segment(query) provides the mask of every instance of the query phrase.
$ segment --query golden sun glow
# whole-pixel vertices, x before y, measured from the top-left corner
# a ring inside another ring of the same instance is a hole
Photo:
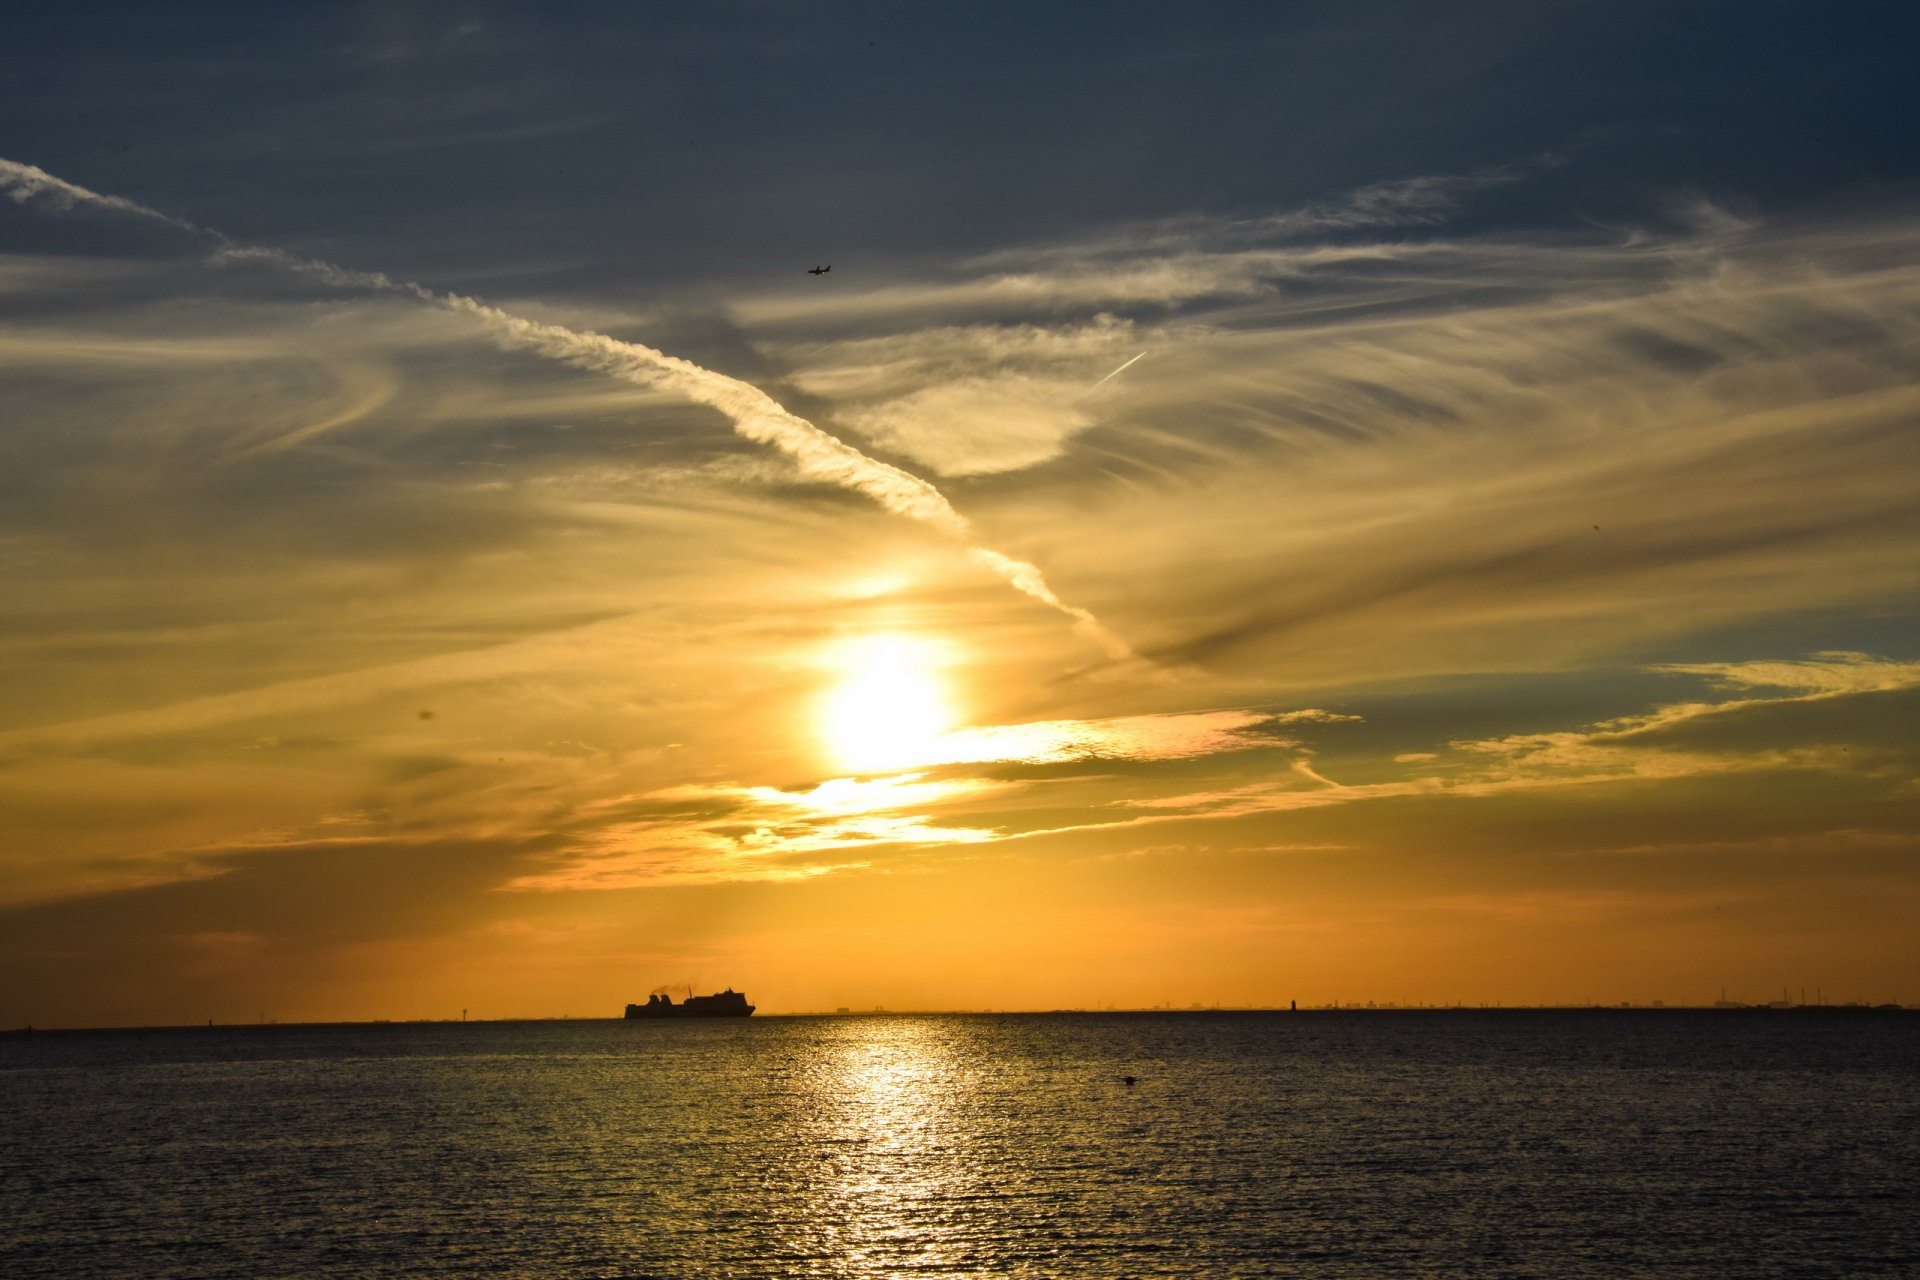
[[[895,634],[875,634],[844,642],[832,651],[829,662],[840,678],[826,698],[822,726],[827,746],[837,766],[857,774],[895,771],[919,763],[934,753],[939,738],[954,727],[956,719],[940,669],[945,663],[939,647],[927,641]]]

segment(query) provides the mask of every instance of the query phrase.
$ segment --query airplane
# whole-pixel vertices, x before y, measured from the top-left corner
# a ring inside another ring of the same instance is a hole
[[[815,266],[806,273],[814,275],[821,275],[831,271],[831,264],[824,266]]]

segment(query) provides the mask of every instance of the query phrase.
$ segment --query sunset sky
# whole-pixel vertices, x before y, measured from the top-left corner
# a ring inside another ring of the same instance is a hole
[[[1896,4],[1525,4],[663,5],[10,5],[0,31],[0,807],[0,1026],[617,1013],[659,986],[744,989],[764,1011],[1368,1002],[1798,1000],[1920,1000],[1920,93],[1920,7]]]

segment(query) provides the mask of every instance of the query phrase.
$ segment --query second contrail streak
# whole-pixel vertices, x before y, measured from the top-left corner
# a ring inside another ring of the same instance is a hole
[[[1085,394],[1090,394],[1144,357],[1147,352],[1143,350],[1092,385]]]
[[[150,220],[217,241],[216,261],[257,261],[337,286],[393,293],[482,321],[504,345],[529,350],[567,364],[646,386],[671,390],[727,415],[740,435],[786,452],[804,476],[865,494],[888,511],[933,525],[969,544],[970,557],[1025,594],[1073,618],[1076,630],[1116,659],[1132,656],[1130,648],[1087,610],[1066,603],[1053,592],[1036,566],[974,543],[970,523],[935,486],[921,478],[868,455],[793,413],[753,385],[644,345],[517,316],[473,298],[290,254],[278,249],[241,245],[225,234],[121,197],[98,193],[56,177],[36,167],[0,158],[0,185],[16,203],[41,202],[63,210],[84,204]]]

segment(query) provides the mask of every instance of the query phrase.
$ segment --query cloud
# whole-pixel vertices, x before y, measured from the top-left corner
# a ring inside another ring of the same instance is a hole
[[[1166,664],[1303,669],[1307,679],[1344,679],[1381,659],[1383,636],[1433,670],[1459,670],[1521,651],[1546,662],[1578,662],[1638,635],[1676,635],[1789,608],[1883,598],[1909,579],[1919,526],[1907,421],[1920,401],[1898,369],[1920,351],[1906,316],[1915,299],[1911,277],[1842,264],[1844,239],[1768,248],[1796,258],[1818,244],[1840,275],[1754,265],[1713,278],[1583,281],[1582,255],[1484,245],[1446,273],[1533,292],[1570,267],[1561,298],[1461,296],[1436,273],[1434,298],[1455,292],[1457,308],[1440,317],[1403,282],[1399,297],[1324,319],[1277,302],[1206,334],[1195,332],[1128,376],[1123,403],[1087,441],[1086,463],[1109,477],[1093,510],[1103,550],[1155,585],[1150,618],[1096,592],[1088,601]],[[1085,582],[1092,568],[1064,542],[1043,550],[1055,572]]]
[[[564,849],[544,858],[543,869],[512,879],[505,888],[526,891],[597,890],[647,886],[797,880],[869,867],[869,860],[844,861],[846,851],[986,843],[996,839],[996,832],[976,827],[940,825],[926,814],[901,811],[940,804],[991,789],[991,783],[933,782],[914,774],[870,780],[838,779],[793,793],[770,787],[680,786],[597,807],[592,826],[574,836]],[[614,812],[646,814],[605,823],[604,816]]]
[[[850,458],[728,380],[660,364],[642,348],[560,326],[516,328],[477,303],[447,300],[512,342],[690,397],[780,437],[804,471],[948,527],[946,496],[875,455],[893,456],[967,482],[969,524],[992,532],[982,565],[1072,616],[1112,654],[1117,630],[1171,668],[1292,672],[1304,685],[1362,677],[1384,659],[1383,636],[1428,671],[1470,670],[1519,651],[1538,666],[1578,665],[1632,643],[1728,625],[1785,609],[1877,599],[1907,579],[1897,550],[1920,534],[1909,437],[1898,428],[1920,405],[1905,370],[1916,356],[1910,223],[1834,218],[1776,225],[1695,213],[1645,230],[1466,237],[1447,234],[1446,204],[1529,168],[1377,187],[1305,212],[1112,228],[1065,244],[1019,248],[881,287],[915,294],[915,317],[838,293],[805,319],[749,299],[731,311],[762,352],[819,404],[812,416],[871,446]],[[1173,271],[1200,283],[1166,310],[1120,313],[1083,282]],[[1129,354],[1155,352],[1089,400],[1078,395]],[[324,414],[271,438],[298,441],[338,420]],[[989,323],[967,299],[999,298]],[[1075,602],[1038,578],[1041,563]]]
[[[1733,663],[1659,664],[1648,669],[1660,673],[1704,676],[1726,689],[1781,689],[1797,691],[1805,698],[1831,697],[1920,687],[1920,661],[1895,661],[1860,652],[1828,651],[1800,660],[1752,661]],[[1746,701],[1721,706],[1745,706]]]
[[[1715,773],[1790,768],[1837,769],[1852,765],[1843,749],[1823,743],[1779,746],[1750,742],[1741,747],[1708,750],[1682,745],[1679,731],[1706,721],[1865,695],[1895,693],[1920,687],[1920,663],[1888,660],[1865,654],[1833,652],[1798,661],[1682,664],[1663,664],[1649,669],[1659,673],[1707,676],[1726,689],[1770,688],[1794,691],[1778,697],[1666,703],[1647,712],[1604,720],[1578,730],[1454,742],[1455,749],[1503,760],[1501,776],[1516,777],[1562,771],[1593,777],[1673,778]]]
[[[1342,781],[1346,768],[1372,769],[1354,758],[1330,775],[1297,750],[1279,766],[1242,764],[1236,781],[1193,789],[1183,763],[1238,752],[1299,746],[1272,733],[1279,724],[1336,724],[1360,719],[1314,709],[1290,713],[1226,711],[978,727],[944,735],[929,746],[913,772],[869,778],[839,778],[803,787],[685,784],[580,805],[557,828],[539,869],[515,878],[509,887],[542,891],[812,878],[839,872],[903,866],[908,855],[939,849],[1002,845],[1192,822],[1230,822],[1378,802],[1479,800],[1625,786],[1647,787],[1785,771],[1857,777],[1856,763],[1838,746],[1795,742],[1791,728],[1727,749],[1702,749],[1662,741],[1649,727],[1750,707],[1752,699],[1718,703],[1675,703],[1577,728],[1454,741],[1451,760],[1436,752],[1401,753],[1392,760],[1417,772],[1384,780]],[[1153,766],[1128,773],[1128,794],[1117,798],[1096,779],[1061,772],[1050,778],[995,778],[969,772],[985,765],[1066,766],[1101,762]],[[1884,836],[1780,839],[1781,848],[1876,847],[1909,839],[1895,832]],[[1902,664],[1852,654],[1808,659],[1810,665],[1897,667]],[[1822,692],[1776,700],[1794,706],[1841,696]],[[1077,809],[1090,816],[1061,824],[1057,815]],[[1291,841],[1274,848],[1327,847],[1324,843]],[[1677,841],[1677,853],[1705,844]],[[1898,692],[1904,683],[1863,695]],[[1066,786],[1072,798],[1047,793]]]
[[[1363,722],[1364,717],[1355,714],[1339,713],[1317,708],[1309,708],[1279,713],[1271,718],[1275,724],[1298,724],[1307,723],[1320,724],[1353,723]]]
[[[1081,324],[1045,326],[1031,324],[951,326],[775,347],[792,367],[794,385],[837,406],[836,420],[886,452],[910,458],[944,476],[985,475],[1026,468],[1060,455],[1074,437],[1099,422],[1099,390],[1126,357],[1136,326],[1102,313]]]
[[[783,292],[741,302],[732,313],[819,403],[816,416],[940,474],[965,478],[969,512],[1164,665],[1253,678],[1283,670],[1303,687],[1361,678],[1391,662],[1431,671],[1581,666],[1629,648],[1798,610],[1895,599],[1911,583],[1920,531],[1920,461],[1905,425],[1920,408],[1909,370],[1920,355],[1912,222],[1895,209],[1872,217],[1835,210],[1769,223],[1696,200],[1631,227],[1461,235],[1447,225],[1448,203],[1529,172],[1528,168],[1381,188],[1315,209],[1246,219],[1192,217],[1098,230],[1064,243],[1015,247],[842,294]],[[1088,401],[1072,394],[1142,349],[1154,354]]]
[[[1183,247],[1130,244],[1124,254],[1107,251],[1097,243],[1017,251],[1025,269],[953,279],[892,283],[836,294],[831,300],[805,294],[776,294],[742,299],[733,310],[740,320],[778,335],[819,326],[880,325],[899,327],[916,322],[949,328],[953,321],[1027,323],[1037,314],[1055,323],[1126,309],[1167,313],[1196,304],[1226,304],[1273,296],[1281,282],[1305,278],[1343,266],[1366,268],[1429,255],[1432,251],[1418,244],[1213,248],[1203,242]],[[975,270],[992,270],[995,259],[971,264]]]
[[[895,328],[918,317],[1179,307],[1273,296],[1282,283],[1345,267],[1364,268],[1418,258],[1434,247],[1406,238],[1363,240],[1350,238],[1354,232],[1433,228],[1473,193],[1516,184],[1562,161],[1547,154],[1531,160],[1458,175],[1435,174],[1376,183],[1303,207],[1245,219],[1192,215],[1097,228],[1068,241],[1006,247],[953,265],[944,279],[888,283],[821,296],[818,290],[790,291],[744,300],[736,309],[742,320],[775,328],[800,322],[842,324],[862,320]]]
[[[54,177],[37,168],[0,158],[0,183],[17,203],[39,202],[63,210],[87,205],[152,220],[217,241],[216,262],[262,262],[339,287],[378,290],[474,317],[488,326],[503,342],[582,368],[650,387],[663,386],[724,414],[744,437],[774,447],[791,457],[806,478],[860,492],[895,514],[926,522],[957,538],[971,539],[970,525],[933,484],[868,455],[785,409],[757,387],[647,346],[526,318],[460,294],[442,294],[414,283],[299,256],[274,248],[238,245],[225,235],[116,196],[104,195]],[[1015,588],[1073,616],[1080,632],[1097,641],[1113,660],[1132,656],[1129,647],[1082,608],[1065,606],[1045,584],[1037,566],[978,546],[983,561],[1002,573]]]
[[[926,758],[914,763],[928,765],[1010,762],[1049,764],[1088,760],[1160,761],[1199,758],[1234,751],[1292,745],[1292,741],[1263,732],[1265,725],[1287,722],[1285,717],[1247,711],[1214,711],[1094,720],[1071,720],[970,728],[942,735],[928,745]]]
[[[988,378],[968,378],[926,388],[876,406],[848,412],[847,422],[864,436],[895,452],[905,454],[947,476],[979,475],[1024,468],[1059,455],[1068,440],[1093,425],[1094,417],[1073,401],[1082,388],[1079,384],[1015,374]]]
[[[221,256],[227,261],[262,261],[336,285],[393,292],[482,320],[505,345],[527,349],[567,364],[649,387],[663,387],[723,413],[743,437],[777,448],[793,460],[804,477],[864,494],[892,513],[926,523],[956,538],[971,539],[971,526],[940,491],[925,480],[868,455],[785,409],[757,387],[647,346],[522,317],[462,295],[437,293],[415,284],[290,255],[277,249],[226,249]],[[1079,629],[1115,660],[1132,656],[1129,647],[1085,609],[1067,605],[1046,586],[1039,567],[984,547],[973,546],[976,558],[998,571],[1015,588],[1073,617]]]
[[[1543,924],[1558,928],[1577,927],[1594,922],[1643,923],[1651,918],[1690,915],[1738,899],[1726,890],[1682,894],[1642,889],[1607,888],[1596,889],[1454,894],[1426,899],[1413,905],[1418,911],[1474,917],[1490,922]]]
[[[122,197],[97,193],[57,177],[39,168],[0,157],[0,186],[16,204],[36,204],[62,212],[91,207],[152,220],[195,235],[212,234],[205,228]]]
[[[1724,690],[1779,689],[1790,691],[1781,696],[1665,703],[1651,711],[1602,721],[1579,733],[1538,736],[1529,747],[1526,736],[1467,745],[1469,749],[1538,757],[1598,754],[1673,739],[1678,732],[1706,721],[1871,694],[1920,689],[1920,662],[1891,660],[1854,652],[1825,652],[1798,661],[1754,661],[1735,663],[1662,664],[1647,668],[1654,673],[1703,676]]]
[[[941,736],[913,763],[920,771],[870,778],[838,778],[800,789],[738,785],[683,785],[586,806],[545,869],[514,880],[509,888],[546,890],[622,888],[640,885],[800,879],[875,866],[873,859],[843,860],[849,850],[900,851],[996,843],[1019,834],[977,814],[983,804],[1004,801],[1036,784],[965,776],[953,767],[1003,763],[1052,766],[1091,762],[1167,763],[1291,743],[1260,731],[1276,717],[1254,712],[1210,712],[968,728]]]
[[[914,312],[952,316],[974,311],[1071,310],[1151,304],[1165,307],[1270,294],[1283,282],[1339,265],[1379,263],[1422,251],[1418,245],[1303,246],[1276,243],[1327,230],[1429,224],[1464,192],[1518,180],[1517,170],[1462,177],[1428,177],[1364,188],[1348,199],[1269,218],[1230,222],[1190,219],[1111,230],[1075,244],[1002,251],[960,266],[972,279],[835,294],[827,304],[808,294],[744,303],[738,313],[750,323],[775,327],[803,319],[840,326],[865,322],[883,330],[831,342],[809,340],[791,350],[796,384],[841,406],[837,419],[884,450],[911,458],[944,476],[984,475],[1025,468],[1060,456],[1070,441],[1100,421],[1085,395],[1102,381],[1091,362],[1112,358],[1139,333],[1140,323],[1100,311],[1084,322],[951,325],[899,332]]]
[[[1728,671],[1769,687],[1816,688],[1816,692],[1777,698],[1663,704],[1650,712],[1601,721],[1583,728],[1454,741],[1448,746],[1462,757],[1445,773],[1347,785],[1325,776],[1302,757],[1289,762],[1292,776],[1225,787],[1128,798],[1111,803],[1114,808],[1151,811],[1143,815],[1020,832],[1020,839],[1198,820],[1227,820],[1384,800],[1483,798],[1571,788],[1659,784],[1753,773],[1803,771],[1849,774],[1863,767],[1843,746],[1760,739],[1721,749],[1699,749],[1662,741],[1659,733],[1681,723],[1768,707],[1804,705],[1846,696],[1897,693],[1920,685],[1920,665],[1849,653],[1817,655],[1801,662],[1734,664],[1672,664],[1656,670],[1722,676]],[[1393,756],[1395,763],[1429,767],[1443,758],[1436,752],[1411,752]]]
[[[34,849],[89,831],[67,874],[11,863],[34,894],[211,873],[232,850],[301,848],[328,813],[366,811],[365,828],[323,839],[547,838],[537,865],[502,874],[524,888],[801,879],[1052,835],[1420,800],[1670,784],[1779,771],[1867,779],[1860,743],[1763,719],[1917,688],[1911,663],[1835,650],[1795,662],[1670,664],[1653,670],[1720,690],[1611,720],[1498,713],[1409,742],[1385,713],[1340,734],[1341,755],[1306,758],[1294,738],[1356,721],[1344,707],[1361,684],[1445,674],[1609,668],[1623,654],[1701,652],[1687,637],[1825,609],[1838,647],[1852,611],[1898,611],[1920,547],[1912,222],[1896,216],[1769,223],[1696,208],[1643,229],[1458,235],[1444,215],[1474,188],[1433,179],[1267,219],[1183,218],[883,276],[871,291],[750,298],[729,311],[739,363],[781,396],[617,337],[636,322],[609,307],[593,324],[530,300],[509,312],[369,274],[265,255],[350,294],[326,296],[267,272],[164,263],[0,260],[0,285],[25,307],[0,333],[13,383],[0,468],[3,658],[28,671],[0,738],[17,797],[62,795]],[[874,626],[955,637],[979,702],[1008,694],[1000,719],[932,742],[920,782],[811,796],[823,765],[808,745],[809,647]],[[270,769],[242,823],[197,790],[145,851],[71,795],[146,799],[243,759]],[[1107,621],[1168,667],[1115,663],[1077,680],[1061,633],[999,581],[1059,610],[1117,654]],[[1000,789],[911,790],[1013,774]],[[645,329],[680,337],[663,307]],[[81,197],[36,186],[33,204]]]
[[[1730,857],[1742,859],[1753,857],[1829,857],[1890,852],[1899,853],[1920,849],[1920,832],[1841,828],[1804,832],[1787,832],[1751,838],[1697,839],[1579,848],[1566,851],[1564,857]]]

